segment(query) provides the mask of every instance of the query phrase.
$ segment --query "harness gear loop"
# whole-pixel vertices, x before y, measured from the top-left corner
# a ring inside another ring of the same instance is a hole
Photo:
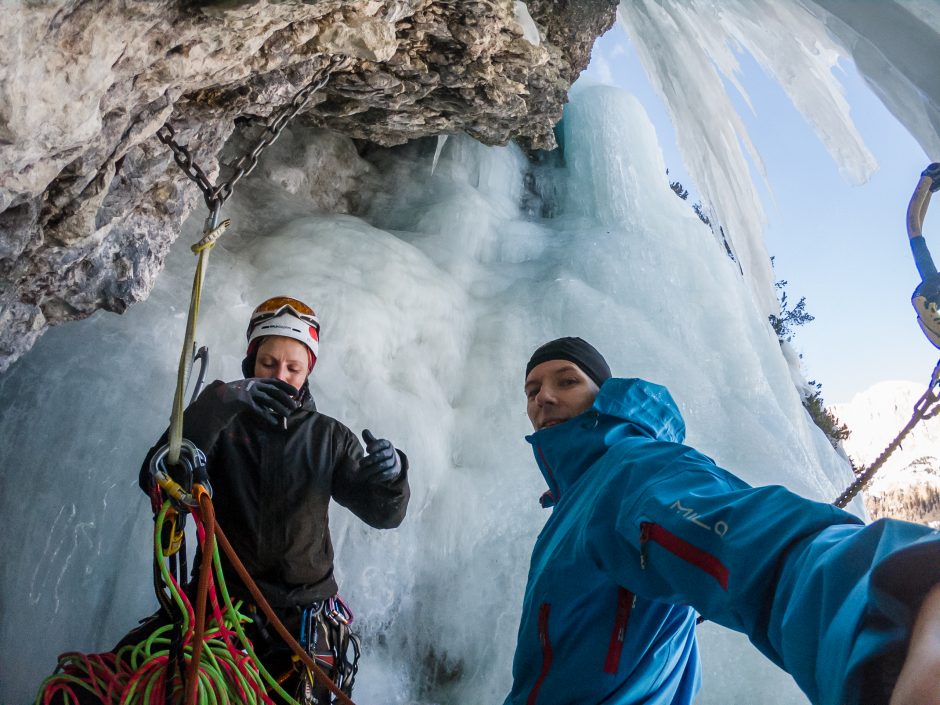
[[[860,472],[857,477],[833,503],[837,507],[844,508],[870,481],[891,455],[901,444],[904,439],[922,419],[928,419],[940,414],[940,398],[934,388],[940,388],[940,362],[939,360],[932,374],[931,380],[925,392],[914,405],[914,412],[910,420],[876,460],[867,468]]]
[[[344,693],[349,697],[353,688],[361,651],[359,637],[351,631],[349,626],[353,620],[352,613],[339,596],[335,595],[325,600],[316,602],[303,608],[298,642]],[[311,670],[305,666],[295,653],[292,657],[294,669],[300,673],[300,683],[297,699],[304,705],[316,704],[319,681]]]

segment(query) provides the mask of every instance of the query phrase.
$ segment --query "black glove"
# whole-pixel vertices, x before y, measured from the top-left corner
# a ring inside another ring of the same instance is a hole
[[[248,409],[276,426],[280,423],[280,417],[288,417],[297,407],[297,403],[294,398],[298,391],[293,386],[279,379],[249,378],[225,384],[222,394],[222,403],[236,405],[241,409]]]
[[[387,439],[378,439],[368,430],[364,430],[362,434],[363,439],[366,443],[366,454],[359,462],[359,472],[366,480],[387,483],[392,482],[398,478],[401,472],[401,462],[398,454],[392,444]]]

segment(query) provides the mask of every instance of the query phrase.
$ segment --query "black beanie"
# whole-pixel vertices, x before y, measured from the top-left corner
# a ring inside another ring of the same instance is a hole
[[[603,356],[591,345],[579,337],[564,337],[549,342],[539,347],[532,355],[526,367],[526,378],[534,367],[544,362],[552,360],[566,360],[574,363],[599,387],[612,376],[609,366]]]

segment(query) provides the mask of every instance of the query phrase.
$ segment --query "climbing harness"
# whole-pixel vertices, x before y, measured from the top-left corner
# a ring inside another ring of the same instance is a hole
[[[915,290],[911,300],[918,317],[918,322],[923,332],[933,345],[940,348],[940,278],[921,231],[931,194],[940,189],[940,163],[932,163],[923,172],[910,202],[907,215],[907,227],[910,245],[917,269],[922,281]]]
[[[358,663],[361,653],[359,638],[349,628],[354,616],[339,596],[334,596],[304,608],[302,612],[299,641],[300,646],[330,675],[334,683],[347,695],[351,692],[358,669]],[[295,653],[293,663],[302,673],[296,699],[304,705],[316,704],[316,689],[319,684],[313,673],[303,665]]]
[[[940,278],[922,234],[922,227],[932,193],[940,189],[940,163],[932,163],[922,172],[908,207],[906,219],[910,246],[921,281],[912,295],[912,305],[917,313],[919,326],[933,345],[940,348]],[[859,472],[856,478],[832,504],[842,509],[864,488],[911,431],[921,420],[928,419],[940,414],[940,361],[938,361],[926,390],[914,406],[914,412],[910,420],[876,460],[868,467]]]
[[[343,705],[354,705],[353,701],[334,683],[300,644],[278,618],[236,554],[220,526],[216,523],[215,528],[216,538],[225,553],[227,558],[244,585],[248,590],[257,606],[278,634],[298,658],[302,665],[307,668],[320,685],[324,686],[335,696],[335,700]],[[286,698],[282,690],[277,691],[290,703],[294,703],[294,699]]]

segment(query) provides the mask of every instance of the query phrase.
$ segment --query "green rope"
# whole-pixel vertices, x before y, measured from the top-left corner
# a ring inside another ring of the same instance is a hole
[[[93,655],[65,654],[60,658],[56,672],[44,681],[35,700],[35,705],[75,704],[74,691],[80,689],[111,705],[163,705],[165,689],[170,688],[173,702],[181,702],[184,696],[181,674],[177,673],[171,683],[166,681],[174,624],[159,626],[138,643],[125,645],[114,654]],[[198,705],[264,705],[271,702],[265,683],[290,705],[298,705],[260,663],[242,625],[252,619],[240,611],[241,601],[233,603],[225,582],[217,544],[212,553],[213,572],[222,601],[218,606],[222,624],[217,624],[215,608],[209,610],[198,672]],[[165,501],[156,517],[153,545],[165,586],[183,616],[182,632],[184,636],[183,660],[188,663],[193,655],[191,612],[192,606],[172,581],[160,538],[172,503]],[[225,640],[232,644],[234,655]]]

